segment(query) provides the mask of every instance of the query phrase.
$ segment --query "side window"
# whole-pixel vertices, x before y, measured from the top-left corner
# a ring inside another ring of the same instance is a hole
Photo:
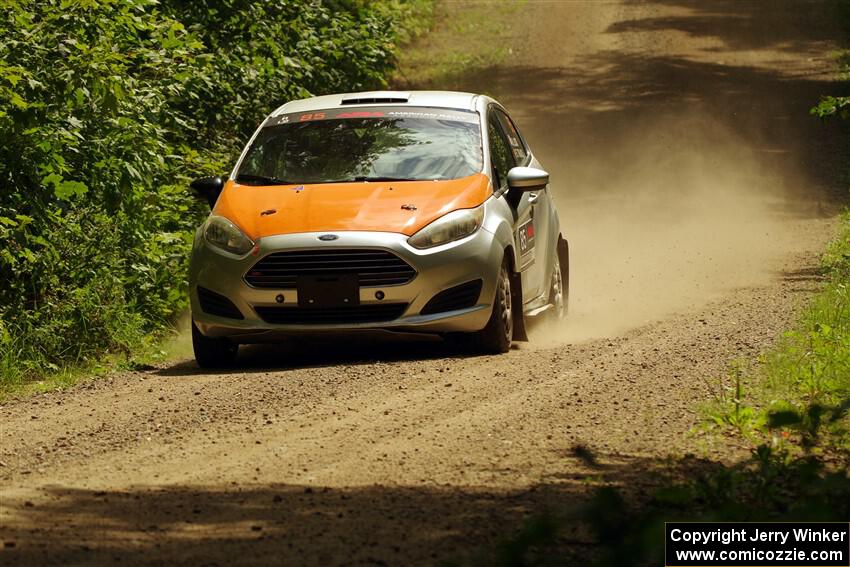
[[[525,164],[528,156],[528,151],[524,143],[522,138],[512,120],[502,111],[498,110],[496,114],[506,134],[511,153],[516,164],[521,165]]]
[[[503,132],[497,121],[495,113],[491,112],[488,118],[488,127],[489,147],[493,170],[493,183],[495,192],[507,186],[507,174],[514,164],[508,144]]]

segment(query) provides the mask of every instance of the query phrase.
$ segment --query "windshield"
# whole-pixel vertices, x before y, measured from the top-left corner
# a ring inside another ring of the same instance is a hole
[[[441,109],[382,107],[361,108],[354,110],[344,108],[317,112],[286,114],[270,118],[254,140],[240,166],[235,180],[240,183],[259,185],[328,183],[335,182],[397,180],[447,180],[469,176],[482,170],[482,152],[478,113]]]

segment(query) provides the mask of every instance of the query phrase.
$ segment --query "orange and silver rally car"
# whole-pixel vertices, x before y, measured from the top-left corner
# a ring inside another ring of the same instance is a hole
[[[503,106],[487,96],[466,93],[422,92],[371,92],[323,96],[286,103],[265,119],[248,143],[227,180],[217,177],[194,180],[192,188],[208,200],[213,211],[196,233],[191,260],[190,279],[193,343],[196,360],[201,367],[220,367],[234,363],[240,344],[279,341],[303,333],[375,330],[440,334],[452,341],[469,338],[481,350],[492,353],[507,352],[514,340],[526,340],[526,319],[545,313],[556,319],[565,316],[568,294],[568,249],[549,190],[549,179]]]

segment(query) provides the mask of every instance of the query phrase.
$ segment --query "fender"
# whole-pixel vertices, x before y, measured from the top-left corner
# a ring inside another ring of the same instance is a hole
[[[486,202],[488,209],[492,207],[495,214],[487,214],[482,228],[495,235],[496,239],[504,250],[510,250],[512,271],[517,274],[516,267],[520,262],[519,252],[514,248],[514,240],[513,227],[503,219],[509,218],[513,218],[513,211],[507,203],[503,195],[499,196],[492,195]]]
[[[529,341],[523,311],[523,302],[522,279],[520,274],[517,270],[520,260],[519,254],[514,244],[514,234],[513,227],[504,219],[513,217],[512,210],[505,200],[504,196],[491,196],[486,203],[486,207],[496,207],[495,214],[489,214],[485,216],[485,222],[482,228],[494,234],[501,247],[505,250],[505,254],[508,258],[511,272],[511,292],[513,304],[518,307],[513,310],[514,328],[514,341]]]

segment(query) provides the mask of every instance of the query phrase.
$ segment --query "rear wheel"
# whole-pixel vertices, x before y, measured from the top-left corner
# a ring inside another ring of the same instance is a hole
[[[496,292],[493,304],[491,315],[485,328],[475,334],[476,343],[483,351],[495,354],[509,351],[513,338],[513,311],[510,273],[506,258],[502,263],[499,273]]]
[[[192,324],[192,336],[193,348],[196,361],[199,367],[207,369],[225,368],[233,365],[237,359],[238,351],[238,345],[225,338],[213,338],[204,336],[193,321]]]
[[[564,296],[562,273],[559,260],[556,254],[554,261],[553,271],[551,279],[549,297],[549,302],[553,307],[548,311],[551,319],[556,321],[561,320],[565,317],[566,312]]]
[[[550,287],[550,295],[549,300],[553,307],[551,314],[552,319],[557,320],[565,319],[568,311],[569,289],[569,255],[567,242],[559,236],[557,250],[554,260],[554,264]]]

